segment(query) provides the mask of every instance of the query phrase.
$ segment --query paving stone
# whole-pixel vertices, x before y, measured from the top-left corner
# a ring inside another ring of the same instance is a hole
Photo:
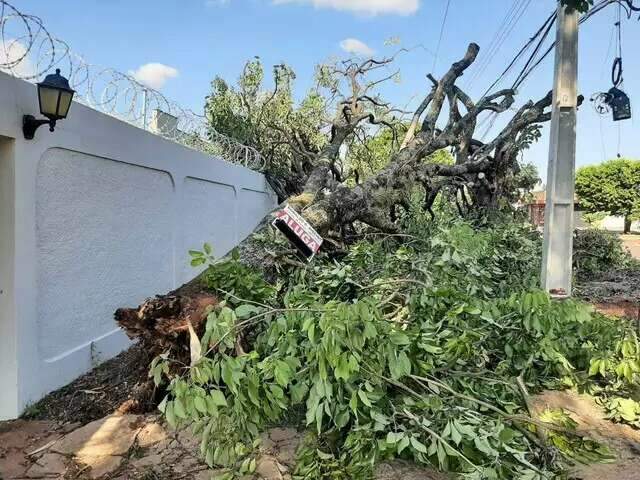
[[[215,477],[223,474],[225,471],[220,469],[218,470],[212,470],[206,469],[196,473],[193,478],[193,480],[210,480]]]
[[[140,417],[136,415],[112,415],[90,423],[66,435],[62,439],[52,446],[51,450],[58,453],[76,455],[83,463],[90,464],[86,459],[93,456],[124,455],[131,447],[139,430],[138,422]]]
[[[33,458],[28,457],[27,454],[32,452],[52,441],[57,439],[60,435],[53,432],[57,426],[55,423],[46,421],[31,421],[19,419],[0,423],[0,477],[5,480],[17,478],[25,478],[25,472],[33,462]]]
[[[56,477],[63,475],[66,471],[66,464],[64,456],[53,453],[46,453],[30,466],[25,475],[28,478]]]
[[[12,450],[7,452],[1,452],[0,457],[0,478],[5,479],[24,478],[26,469],[27,470],[29,463],[23,452],[16,450]]]
[[[56,425],[55,423],[47,421],[32,421],[19,419],[17,420],[2,422],[2,428],[0,431],[0,447],[7,446],[17,449],[24,449],[46,437],[50,437]]]
[[[185,449],[194,451],[199,450],[200,444],[200,439],[193,434],[189,428],[186,428],[179,431],[177,435],[177,440],[180,445]]]
[[[94,456],[78,458],[80,462],[91,467],[89,474],[90,478],[96,479],[108,474],[112,473],[120,467],[124,459],[120,456],[114,455],[112,456]]]
[[[296,453],[299,444],[301,440],[300,438],[294,438],[290,440],[280,444],[278,444],[277,449],[275,455],[280,463],[290,466],[295,465]]]
[[[261,442],[260,446],[262,450],[266,452],[270,451],[275,447],[275,443],[269,436],[269,432],[263,432],[260,437]]]
[[[282,480],[282,475],[280,470],[279,463],[275,457],[268,455],[266,455],[261,457],[257,460],[255,473],[265,480]]]
[[[196,458],[187,456],[183,456],[178,463],[173,466],[173,471],[176,473],[186,473],[196,471],[201,469],[202,465],[200,461]]]
[[[137,469],[145,469],[151,467],[156,467],[161,465],[163,461],[163,458],[161,454],[153,454],[141,457],[134,460],[130,461],[130,464],[134,466]]]

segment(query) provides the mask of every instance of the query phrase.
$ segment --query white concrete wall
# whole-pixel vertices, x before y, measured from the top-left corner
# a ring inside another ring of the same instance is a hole
[[[584,212],[579,211],[576,217],[577,228],[587,228],[592,227],[615,232],[624,232],[624,216],[608,216],[592,225],[588,224],[584,219]],[[640,221],[633,221],[631,225],[631,231],[636,233],[640,232]]]
[[[624,217],[620,216],[606,216],[600,223],[599,221],[598,227],[607,230],[619,232],[624,232]],[[631,225],[631,232],[640,232],[640,221],[634,221]]]
[[[276,203],[263,175],[183,147],[74,102],[67,120],[61,121],[53,134],[42,126],[31,141],[23,140],[21,124],[23,114],[38,114],[36,86],[0,73],[0,419],[13,418],[29,404],[127,347],[128,341],[113,321],[113,311],[120,306],[135,306],[149,296],[171,290],[193,276],[186,251],[209,241],[220,256],[239,242]]]

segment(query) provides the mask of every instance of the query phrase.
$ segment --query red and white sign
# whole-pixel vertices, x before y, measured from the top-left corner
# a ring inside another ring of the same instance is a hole
[[[310,252],[302,251],[309,261],[318,251],[323,243],[323,239],[303,217],[287,205],[284,209],[275,213],[276,218],[273,223],[274,226],[282,231],[289,237],[292,233]],[[290,238],[294,244],[298,243],[294,239]]]

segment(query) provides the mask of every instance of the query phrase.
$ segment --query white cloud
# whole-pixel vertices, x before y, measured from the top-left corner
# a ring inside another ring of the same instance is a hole
[[[17,40],[8,39],[4,42],[0,43],[0,70],[6,71],[17,77],[28,79],[35,76],[38,73],[36,67],[30,59],[25,46]]]
[[[146,63],[148,64],[141,65],[136,71],[129,71],[129,74],[133,76],[139,82],[153,89],[160,90],[169,79],[177,77],[179,74],[178,70],[172,67],[159,63]]]
[[[273,0],[273,4],[297,3],[306,4],[310,4],[317,8],[327,8],[369,15],[390,14],[407,15],[414,14],[418,9],[420,5],[420,0]]]
[[[346,52],[351,54],[360,56],[369,57],[373,55],[376,52],[365,43],[357,39],[353,38],[348,38],[340,41],[340,47]]]

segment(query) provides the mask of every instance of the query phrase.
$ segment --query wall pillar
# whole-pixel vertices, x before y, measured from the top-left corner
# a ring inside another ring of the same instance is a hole
[[[15,196],[15,171],[14,140],[7,137],[0,136],[0,387],[0,420],[14,418],[19,414],[20,408],[18,394],[17,336],[17,328],[15,310]]]

